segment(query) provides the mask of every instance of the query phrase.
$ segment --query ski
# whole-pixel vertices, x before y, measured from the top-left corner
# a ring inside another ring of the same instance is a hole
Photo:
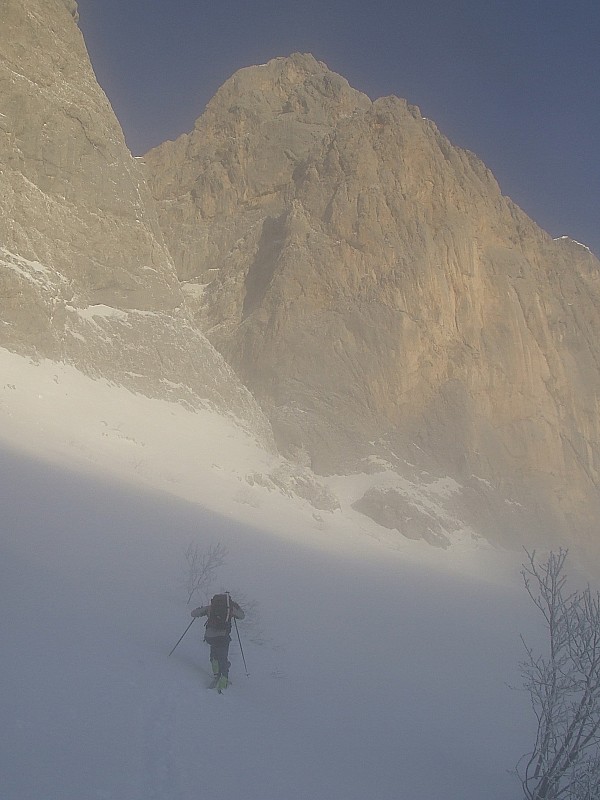
[[[216,689],[219,694],[223,693],[224,689],[231,685],[231,681],[227,678],[223,676],[215,676],[208,686],[209,689]]]

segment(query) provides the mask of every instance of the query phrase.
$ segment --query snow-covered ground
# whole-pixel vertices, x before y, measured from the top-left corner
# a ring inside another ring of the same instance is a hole
[[[245,479],[249,473],[267,474],[278,462],[232,423],[207,410],[195,414],[179,406],[144,398],[46,361],[36,365],[0,349],[0,494],[0,639],[2,643],[2,679],[0,685],[0,778],[2,800],[396,800],[503,800],[522,796],[511,770],[530,744],[534,730],[526,696],[508,687],[519,683],[520,633],[536,637],[536,620],[520,585],[518,556],[504,554],[467,538],[446,552],[400,538],[377,541],[375,527],[345,507],[334,513],[316,512],[306,503]],[[226,587],[249,608],[248,619],[239,624],[249,674],[247,678],[236,639],[231,648],[233,685],[222,696],[208,690],[208,655],[198,620],[170,658],[168,653],[190,621],[189,609],[207,599],[198,595],[188,607],[184,582],[185,550],[192,541],[204,549],[220,542],[229,552],[208,593]]]

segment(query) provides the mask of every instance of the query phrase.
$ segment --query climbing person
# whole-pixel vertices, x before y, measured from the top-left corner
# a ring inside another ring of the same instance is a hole
[[[229,593],[215,594],[209,605],[198,607],[191,612],[192,617],[207,617],[204,639],[210,646],[210,659],[216,687],[220,693],[227,686],[229,681],[229,671],[230,663],[228,659],[229,645],[231,641],[231,635],[232,619],[244,620],[245,614],[240,605],[231,599]]]

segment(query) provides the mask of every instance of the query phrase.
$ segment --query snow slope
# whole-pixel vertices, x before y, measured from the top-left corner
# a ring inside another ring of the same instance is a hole
[[[198,414],[81,377],[62,365],[32,364],[0,350],[0,488],[3,512],[0,519],[0,635],[3,647],[0,692],[0,770],[3,800],[354,800],[497,800],[521,796],[516,779],[509,773],[532,739],[533,730],[526,696],[507,687],[518,682],[519,633],[536,635],[536,623],[519,584],[517,559],[474,543],[440,551],[413,541],[377,542],[346,511],[320,515],[300,500],[244,482],[245,471],[270,468],[274,456],[264,453],[230,423],[209,412]],[[227,588],[249,608],[248,620],[239,625],[249,672],[246,676],[236,640],[231,647],[233,685],[221,696],[208,690],[208,653],[197,621],[169,659],[168,653],[190,621],[183,578],[184,551],[192,540],[204,548],[218,542],[228,548],[227,560],[209,591]]]

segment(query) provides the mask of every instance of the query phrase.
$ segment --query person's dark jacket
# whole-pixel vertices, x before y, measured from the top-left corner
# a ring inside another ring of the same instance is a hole
[[[214,627],[208,624],[205,632],[205,639],[211,639],[229,635],[231,628],[231,623],[227,622],[223,627]],[[238,603],[230,599],[230,617],[242,620],[245,618],[245,613]],[[210,612],[210,603],[209,605],[198,607],[191,612],[191,617],[197,617],[208,616]]]

